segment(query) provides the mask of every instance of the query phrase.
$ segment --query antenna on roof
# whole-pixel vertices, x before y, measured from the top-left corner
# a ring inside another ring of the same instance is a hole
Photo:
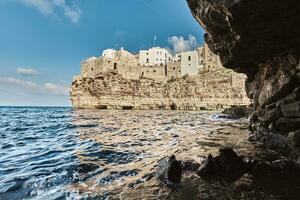
[[[153,45],[155,48],[156,44],[157,36],[155,34],[154,36]]]

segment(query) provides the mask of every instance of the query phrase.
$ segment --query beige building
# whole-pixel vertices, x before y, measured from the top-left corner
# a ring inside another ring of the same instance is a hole
[[[181,62],[168,62],[166,66],[167,79],[170,80],[175,79],[181,77]]]
[[[198,69],[199,61],[198,61],[199,59],[197,51],[189,51],[185,52],[182,52],[181,55],[181,61],[180,59],[181,65],[181,76],[188,74],[189,75],[197,75],[198,73]]]
[[[209,46],[205,43],[204,45],[197,48],[197,51],[200,59],[199,60],[199,69],[202,70],[210,70],[214,69],[221,68],[223,67],[220,61],[220,60],[219,56],[215,55],[208,47]]]
[[[141,72],[140,77],[142,78],[146,78],[155,80],[163,82],[167,81],[166,67],[164,64],[163,66],[159,65],[154,65],[156,66],[141,66]]]
[[[151,79],[164,82],[168,80],[175,79],[187,74],[192,76],[196,75],[202,71],[209,71],[213,69],[222,67],[219,57],[211,52],[206,44],[201,46],[194,51],[190,51],[179,53],[173,56],[165,49],[158,47],[154,47],[147,50],[141,50],[139,53],[135,55],[121,48],[120,50],[108,49],[104,50],[101,57],[92,57],[81,63],[81,74],[73,77],[76,79],[94,77],[104,73],[111,72],[117,73],[126,79],[133,79],[137,80],[142,78]]]

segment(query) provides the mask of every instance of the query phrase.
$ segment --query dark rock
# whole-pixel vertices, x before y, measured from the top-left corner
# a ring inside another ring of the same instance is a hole
[[[279,119],[276,123],[277,130],[281,132],[282,133],[288,133],[292,131],[299,130],[300,128],[300,118],[283,118],[283,117]]]
[[[253,110],[252,106],[233,106],[230,108],[226,108],[222,113],[222,114],[226,114],[232,117],[233,118],[237,119],[242,118],[248,118],[250,116],[253,111]]]
[[[294,24],[300,24],[300,2],[296,0],[280,1],[282,0],[210,0],[187,0],[189,6],[194,17],[206,31],[205,40],[211,50],[220,56],[222,63],[225,67],[247,74],[246,89],[248,97],[252,99],[255,114],[255,118],[251,118],[251,131],[256,132],[262,127],[268,131],[261,134],[277,133],[286,135],[290,132],[300,130],[300,60],[300,29]],[[225,114],[231,114],[229,110]]]
[[[244,171],[245,169],[245,165],[242,159],[230,148],[224,148],[219,150],[220,154],[218,156],[214,157],[210,155],[208,156],[199,169],[197,173],[200,176],[204,178],[215,176],[217,176],[232,179],[236,178],[241,175]]]
[[[186,160],[188,161],[183,161],[182,163],[182,167],[183,171],[192,171],[197,172],[200,166],[200,164],[193,160]]]
[[[158,165],[157,171],[157,175],[158,179],[167,184],[170,185],[178,183],[180,183],[182,176],[182,165],[180,161],[177,161],[174,155],[171,156],[160,161]]]
[[[290,132],[288,136],[288,139],[290,143],[296,147],[300,147],[300,130],[292,132]]]
[[[99,168],[100,167],[92,163],[81,163],[83,164],[79,164],[78,168],[77,166],[77,171],[80,173],[88,173],[95,170]]]
[[[216,157],[215,158],[215,162],[217,163],[218,167],[219,170],[226,175],[228,175],[238,173],[242,170],[243,166],[243,162],[242,160],[236,153],[233,149],[229,148],[224,148],[219,150],[220,154]]]
[[[279,148],[283,148],[287,146],[288,146],[288,141],[287,137],[284,136],[279,134],[271,134],[268,139],[268,146],[272,148],[273,149]]]
[[[213,155],[209,155],[204,161],[200,167],[197,173],[199,176],[203,177],[214,176],[216,173],[216,165],[213,157],[211,156]]]

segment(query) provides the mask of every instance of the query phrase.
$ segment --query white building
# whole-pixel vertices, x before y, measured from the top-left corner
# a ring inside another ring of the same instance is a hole
[[[181,76],[186,75],[184,74],[193,75],[197,75],[198,73],[199,63],[198,52],[196,51],[189,51],[185,52],[182,52],[181,55]]]
[[[173,58],[169,52],[165,49],[158,47],[154,47],[147,50],[141,50],[139,53],[139,64],[142,66],[149,66],[160,65],[164,65],[168,62],[173,62]]]
[[[117,51],[114,49],[107,49],[102,52],[102,57],[109,58],[113,59],[117,57]]]

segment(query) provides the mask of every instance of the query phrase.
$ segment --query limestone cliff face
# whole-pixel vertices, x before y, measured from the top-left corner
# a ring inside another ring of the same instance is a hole
[[[243,75],[239,75],[230,70],[221,70],[206,72],[196,76],[188,76],[173,80],[166,83],[156,81],[149,79],[131,80],[125,79],[120,75],[116,73],[107,73],[91,78],[83,78],[78,80],[74,80],[72,84],[71,95],[71,100],[75,108],[88,108],[111,109],[157,109],[190,110],[213,109],[219,109],[235,105],[248,105],[250,102],[246,95],[244,88],[245,79]]]
[[[272,132],[279,132],[285,135],[297,130],[299,136],[300,122],[300,31],[299,25],[300,23],[300,0],[288,0],[284,1],[278,0],[188,0],[188,3],[195,18],[206,31],[205,39],[212,51],[220,56],[223,65],[236,71],[245,73],[248,77],[246,85],[246,90],[249,97],[253,99],[256,112],[252,117],[253,127],[256,131],[258,127],[264,127]],[[295,136],[295,131],[291,134]]]

